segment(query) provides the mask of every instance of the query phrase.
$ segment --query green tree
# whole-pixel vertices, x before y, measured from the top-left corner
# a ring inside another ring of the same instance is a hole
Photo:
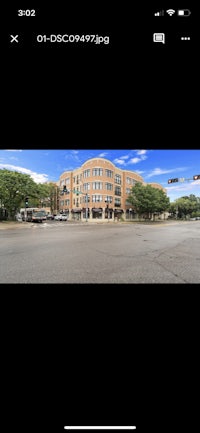
[[[15,171],[11,171],[6,169],[0,169],[0,199],[1,207],[7,208],[8,214],[8,219],[14,219],[16,212],[20,207],[24,207],[25,197],[33,198],[37,198],[37,185],[32,179],[29,175],[20,173]]]
[[[138,182],[132,188],[131,194],[129,195],[128,200],[132,205],[138,214],[139,214],[140,218],[142,214],[148,214],[151,219],[153,214],[157,212],[161,213],[165,211],[169,208],[170,204],[169,198],[166,195],[163,190],[155,188],[150,185],[144,186],[142,183]]]
[[[58,186],[56,185],[52,182],[48,183],[42,184],[38,184],[38,197],[39,201],[38,205],[41,206],[46,207],[46,206],[50,207],[52,214],[57,208],[57,202],[56,204],[58,193]]]
[[[194,194],[190,194],[189,196],[184,196],[177,199],[170,205],[170,211],[173,212],[174,207],[178,212],[178,218],[184,218],[193,214],[199,211],[200,211],[200,198],[195,196]]]
[[[54,183],[50,182],[49,185],[49,200],[51,212],[53,214],[56,210],[57,212],[57,198],[59,195],[60,190],[58,186]]]
[[[8,219],[14,219],[17,211],[21,208],[25,207],[25,198],[28,197],[29,199],[29,207],[39,207],[43,205],[51,208],[52,214],[57,207],[58,187],[53,183],[38,184],[34,182],[30,175],[20,173],[15,171],[11,171],[6,169],[0,169],[0,207],[5,208],[8,212]]]

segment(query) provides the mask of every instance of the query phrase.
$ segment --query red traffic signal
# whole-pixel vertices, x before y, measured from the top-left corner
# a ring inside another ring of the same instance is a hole
[[[193,180],[197,180],[200,179],[200,175],[194,175],[193,178]]]
[[[176,182],[178,182],[178,178],[173,178],[175,179],[170,179],[168,180],[168,184]]]

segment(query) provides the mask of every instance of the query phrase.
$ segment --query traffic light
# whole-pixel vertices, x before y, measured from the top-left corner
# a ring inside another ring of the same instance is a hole
[[[28,201],[28,197],[26,197],[25,200],[25,207],[27,208],[29,205]]]
[[[178,182],[179,179],[177,178],[173,178],[175,179],[170,179],[168,180],[168,184],[176,182]]]
[[[67,192],[66,185],[64,185],[63,188],[63,192]]]
[[[193,180],[197,180],[200,179],[200,175],[194,175],[193,178]]]

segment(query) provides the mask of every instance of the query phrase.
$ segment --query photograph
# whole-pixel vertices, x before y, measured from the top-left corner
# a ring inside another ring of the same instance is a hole
[[[200,282],[200,164],[198,100],[199,72],[195,28],[195,5],[155,3],[70,1],[38,4],[34,1],[25,4],[17,0],[13,6],[9,1],[2,6],[2,102],[0,161],[0,273],[2,317],[2,350],[3,372],[6,384],[3,390],[6,423],[21,432],[112,433],[183,431],[186,426],[190,432],[197,404],[193,387],[199,374],[195,364],[198,359],[198,314],[195,310],[199,304],[197,288]],[[194,407],[189,421],[188,399]]]
[[[199,170],[200,150],[114,149],[85,150],[43,149],[39,150],[19,149],[0,150],[0,226],[2,258],[0,266],[1,270],[1,283],[24,284],[157,284],[200,284],[200,277],[198,264],[199,254],[200,218],[200,175]]]

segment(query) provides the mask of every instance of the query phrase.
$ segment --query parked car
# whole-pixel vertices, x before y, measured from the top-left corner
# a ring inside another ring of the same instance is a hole
[[[44,216],[43,213],[37,212],[33,212],[32,214],[31,221],[34,222],[42,223],[43,221]]]
[[[47,220],[54,220],[54,215],[50,214],[47,215]]]
[[[58,214],[60,215],[56,215],[54,219],[58,221],[67,221],[68,217],[68,215],[66,214]]]

